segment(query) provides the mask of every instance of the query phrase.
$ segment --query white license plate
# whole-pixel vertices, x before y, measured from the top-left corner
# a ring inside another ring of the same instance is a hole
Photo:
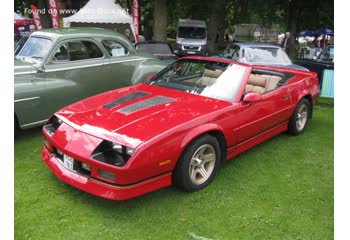
[[[63,157],[63,164],[67,169],[72,170],[73,170],[74,159],[71,157],[64,154]]]
[[[188,51],[188,54],[194,54],[196,53],[192,51]]]

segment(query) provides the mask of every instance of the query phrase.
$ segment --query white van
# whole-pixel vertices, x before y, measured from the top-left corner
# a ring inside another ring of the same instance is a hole
[[[180,19],[178,23],[177,30],[176,41],[176,45],[174,53],[181,56],[190,55],[197,55],[208,56],[207,33],[207,27],[205,21],[198,20]]]

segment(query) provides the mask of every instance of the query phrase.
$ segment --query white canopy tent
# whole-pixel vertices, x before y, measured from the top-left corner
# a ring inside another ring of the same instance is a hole
[[[72,27],[96,27],[107,28],[117,32],[124,33],[125,29],[129,29],[133,34],[131,41],[135,39],[135,32],[132,18],[119,4],[115,4],[115,0],[91,0],[75,14],[69,17],[63,18],[63,24],[65,28]]]

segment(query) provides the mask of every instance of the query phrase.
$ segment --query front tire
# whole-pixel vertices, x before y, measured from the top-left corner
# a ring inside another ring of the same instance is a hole
[[[210,135],[203,135],[202,137],[198,138],[189,144],[180,158],[176,167],[173,174],[173,181],[176,186],[186,191],[191,192],[199,190],[207,186],[213,179],[219,167],[221,158],[221,153],[219,144],[216,138]]]
[[[298,104],[289,122],[288,131],[290,133],[293,135],[298,135],[302,133],[306,127],[310,118],[311,112],[311,105],[309,101],[307,99],[303,98]]]

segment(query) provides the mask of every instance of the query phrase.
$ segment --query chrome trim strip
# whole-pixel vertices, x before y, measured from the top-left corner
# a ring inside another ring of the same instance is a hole
[[[93,64],[81,66],[70,67],[55,69],[45,70],[45,72],[56,72],[60,71],[69,70],[79,69],[91,67],[106,65],[106,63],[101,63],[97,64]]]
[[[43,120],[27,124],[23,125],[21,125],[21,128],[24,128],[35,125],[41,125],[46,122],[48,121],[48,119],[44,119],[46,120]]]
[[[108,62],[96,64],[85,65],[83,66],[69,67],[57,69],[46,70],[45,72],[54,72],[68,70],[79,69],[83,68],[99,66],[112,64],[117,63],[122,63],[127,62],[136,61],[152,59],[154,58],[138,58],[136,59],[122,60],[110,62]]]
[[[154,59],[152,58],[135,58],[137,59],[122,60],[110,62],[109,64],[117,63],[121,63],[125,62],[136,61],[145,60]]]
[[[28,101],[36,99],[40,99],[40,96],[38,96],[36,97],[26,98],[14,100],[15,103],[19,102]]]
[[[14,75],[23,75],[32,74],[36,72],[34,71],[26,71],[28,72],[24,72],[14,73]]]

